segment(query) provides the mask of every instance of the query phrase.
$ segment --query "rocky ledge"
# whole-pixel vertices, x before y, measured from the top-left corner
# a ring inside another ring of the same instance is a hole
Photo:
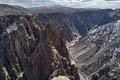
[[[73,65],[72,66],[69,58],[69,54],[65,45],[65,43],[59,36],[55,29],[48,24],[46,25],[41,24],[37,17],[33,16],[23,15],[25,16],[19,15],[12,15],[8,16],[1,16],[0,19],[0,80],[50,80],[53,78],[60,76],[65,76],[71,80],[79,80],[79,77],[77,72],[77,68]]]

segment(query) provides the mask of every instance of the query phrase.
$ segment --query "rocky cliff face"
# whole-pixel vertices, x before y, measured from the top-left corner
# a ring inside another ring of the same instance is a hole
[[[93,79],[91,80],[111,80],[116,79],[116,80],[120,78],[119,73],[120,75],[120,64],[119,66],[120,58],[120,45],[119,47],[120,41],[120,15],[119,10],[115,10],[115,11],[109,13],[106,17],[106,19],[102,20],[102,23],[93,27],[92,28],[90,31],[88,31],[87,35],[81,38],[75,45],[76,46],[71,47],[71,51],[74,56],[74,57],[79,65],[78,64],[80,71],[81,71],[85,73]]]
[[[102,80],[106,79],[110,80],[115,79],[119,79],[120,77],[119,75],[120,71],[120,53],[120,45],[119,47],[120,41],[120,31],[119,33],[120,27],[119,28],[120,22],[120,11],[119,9],[115,10],[107,9],[78,9],[64,8],[60,8],[60,11],[56,12],[56,7],[53,14],[53,12],[46,12],[47,10],[43,13],[37,12],[28,15],[22,14],[3,16],[0,17],[0,54],[0,79],[11,80],[43,80],[63,78],[68,79],[75,80],[79,80],[78,74],[77,73],[77,69],[72,65],[70,64],[75,63],[71,58],[69,60],[69,58],[72,53],[74,60],[76,60],[80,73],[83,79],[87,79],[86,75],[92,79],[93,80]],[[70,54],[68,52],[65,46],[65,42],[70,42],[73,41],[72,45],[69,50]],[[76,38],[80,38],[79,41],[73,40]],[[45,25],[48,24],[50,25]]]
[[[55,29],[54,29],[49,25],[42,25],[38,18],[35,16],[30,16],[24,15],[26,16],[18,15],[14,16],[6,16],[0,17],[0,61],[0,79],[3,80],[46,80],[51,79],[60,75],[65,76],[72,80],[79,80],[79,78],[76,67],[72,65],[71,64],[71,63],[68,56],[69,56],[69,54],[65,45],[64,41],[62,40],[58,34]]]
[[[97,25],[102,24],[102,22],[106,16],[107,16],[109,12],[113,12],[112,11],[111,9],[101,10],[97,9],[99,10],[83,10],[85,9],[81,10],[83,9],[77,10],[78,9],[74,10],[71,9],[71,12],[67,13],[69,12],[64,12],[48,13],[43,13],[45,14],[41,13],[38,16],[38,17],[40,20],[42,24],[48,23],[52,25],[57,31],[60,35],[60,36],[64,41],[68,41],[69,42],[73,40],[77,37],[86,35],[89,30],[94,26]]]
[[[16,15],[14,14],[18,15],[23,15],[27,14],[31,15],[35,14],[38,18],[38,19],[41,23],[42,25],[47,24],[47,23],[52,25],[52,27],[54,27],[60,35],[60,36],[64,41],[68,41],[69,42],[76,38],[76,37],[86,35],[87,33],[93,26],[103,24],[102,22],[106,17],[109,13],[109,12],[113,12],[113,10],[109,9],[104,9],[106,10],[102,9],[76,9],[59,6],[47,7],[34,8],[28,9],[26,9],[21,7],[15,6],[4,5],[0,5],[0,8],[4,10],[0,13],[0,15]],[[106,21],[107,24],[110,21]],[[48,11],[51,10],[50,12]],[[10,13],[14,13],[12,14]]]

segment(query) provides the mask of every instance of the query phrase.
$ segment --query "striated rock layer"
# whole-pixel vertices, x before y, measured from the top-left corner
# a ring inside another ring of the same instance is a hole
[[[25,16],[18,15],[14,16],[10,15],[12,16],[6,16],[0,17],[0,80],[49,80],[55,77],[60,76],[67,76],[69,79],[74,80],[79,80],[79,78],[76,67],[72,65],[71,64],[71,63],[68,56],[69,56],[69,54],[65,45],[65,43],[60,37],[56,31],[56,30],[52,28],[49,24],[47,25],[45,25],[41,24],[40,20],[35,16],[31,16],[23,15]]]
[[[72,46],[70,50],[73,55],[73,58],[77,61],[76,63],[78,64],[80,71],[84,72],[87,76],[91,77],[92,80],[119,80],[120,78],[120,10],[116,10],[114,11],[109,13],[106,17],[101,23],[101,24],[95,26],[84,36],[73,46]]]

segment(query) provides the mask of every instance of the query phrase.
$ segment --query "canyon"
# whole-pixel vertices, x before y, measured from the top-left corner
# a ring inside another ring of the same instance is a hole
[[[63,80],[119,80],[120,78],[120,40],[120,9],[111,10],[113,9],[80,9],[70,8],[59,6],[39,8],[32,8],[28,9],[16,6],[2,5],[0,7],[4,10],[0,12],[0,70],[0,80],[55,80],[63,78]]]

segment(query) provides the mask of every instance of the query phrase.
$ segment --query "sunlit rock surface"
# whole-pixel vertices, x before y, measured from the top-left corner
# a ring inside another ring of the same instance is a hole
[[[3,80],[46,80],[51,79],[60,75],[66,76],[73,80],[79,80],[79,77],[77,72],[77,68],[73,65],[72,66],[69,58],[69,54],[65,45],[65,43],[60,37],[56,31],[55,29],[48,24],[42,25],[38,18],[34,16],[30,16],[26,15],[25,16],[19,15],[14,15],[12,16],[1,16],[0,19],[0,63],[0,79]]]

